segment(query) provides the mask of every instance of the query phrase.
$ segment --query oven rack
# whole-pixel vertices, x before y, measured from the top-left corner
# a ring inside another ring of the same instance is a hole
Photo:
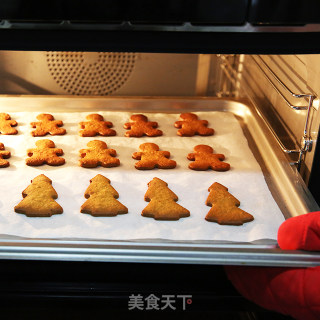
[[[287,154],[298,154],[298,159],[292,163],[296,165],[299,171],[304,154],[312,149],[312,140],[309,134],[310,126],[310,114],[313,107],[314,100],[317,98],[314,94],[308,93],[295,93],[281,80],[262,58],[260,55],[251,55],[252,60],[275,91],[285,102],[289,108],[298,111],[306,111],[303,131],[300,143],[297,149],[287,149],[280,138],[265,117],[261,111],[259,113],[262,119],[270,130],[283,152]],[[220,67],[226,76],[232,83],[235,86],[236,90],[240,88],[240,81],[242,78],[245,80],[241,71],[241,67],[238,66],[238,71],[234,69],[229,59],[232,55],[220,55],[221,62]],[[289,95],[294,98],[307,100],[307,105],[299,106],[293,104],[289,101],[284,93],[280,90],[276,84],[277,84]],[[242,63],[241,56],[238,64]]]

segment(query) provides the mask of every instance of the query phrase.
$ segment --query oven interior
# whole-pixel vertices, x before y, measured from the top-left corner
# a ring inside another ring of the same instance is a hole
[[[117,112],[149,112],[157,114],[182,110],[186,111],[232,111],[243,125],[243,131],[255,156],[261,159],[261,167],[269,189],[285,218],[318,209],[319,200],[317,158],[317,142],[319,127],[318,99],[319,91],[318,74],[320,55],[213,54],[71,51],[19,51],[5,50],[0,52],[0,90],[1,110],[40,112],[58,112],[80,108],[87,112],[101,110]],[[274,241],[264,240],[252,243],[206,242],[153,240],[133,241],[79,241],[49,240],[43,235],[44,239],[27,239],[3,238],[2,255],[7,258],[13,255],[21,259],[39,257],[46,260],[62,255],[67,259],[102,261],[157,262],[226,264],[291,265],[313,265],[317,263],[316,254],[303,253],[283,254]],[[94,252],[99,247],[100,253]],[[49,253],[54,249],[55,255]]]
[[[104,104],[106,109],[124,111],[128,101],[137,100],[136,105],[145,112],[156,112],[157,99],[184,104],[185,111],[206,107],[212,101],[229,101],[251,106],[260,117],[262,125],[269,129],[274,148],[279,149],[280,162],[285,163],[286,169],[293,172],[293,185],[307,184],[301,193],[311,192],[316,202],[320,201],[317,185],[317,142],[319,127],[318,107],[320,55],[258,55],[236,54],[199,54],[45,51],[0,51],[0,105],[12,111],[28,111],[35,107],[41,112],[43,106],[58,112],[61,99],[70,104],[83,104],[87,111],[96,110]],[[1,240],[2,266],[9,280],[2,283],[0,294],[9,302],[16,298],[43,305],[42,299],[57,304],[57,310],[71,313],[69,305],[81,299],[83,303],[82,312],[93,307],[100,312],[104,312],[106,299],[108,299],[108,310],[126,314],[128,296],[133,293],[162,295],[171,291],[174,295],[177,290],[172,288],[172,283],[179,283],[181,292],[192,293],[195,302],[190,312],[214,313],[216,317],[226,318],[226,309],[234,317],[235,310],[241,319],[258,318],[266,313],[236,294],[217,264],[232,264],[296,266],[318,265],[319,257],[316,253],[283,252],[273,243],[236,244],[176,243],[131,242],[53,241],[34,239],[10,239]],[[154,278],[154,273],[162,273],[164,269],[171,275],[164,281]],[[25,268],[23,275],[14,273],[17,268]],[[66,265],[61,263],[72,260],[78,264]],[[215,274],[209,282],[206,276],[214,271]],[[189,281],[185,281],[185,274],[192,274]],[[112,279],[107,275],[103,276],[106,270],[112,274]],[[50,270],[50,277],[44,270]],[[310,207],[317,208],[313,202]],[[40,265],[34,262],[40,259]],[[68,306],[63,305],[68,300]]]
[[[276,55],[222,54],[194,54],[115,52],[31,51],[0,51],[0,93],[4,95],[101,96],[112,97],[208,97],[227,98],[250,102],[263,117],[288,160],[298,171],[318,202],[320,201],[315,182],[318,178],[315,160],[319,123],[318,105],[320,56],[316,54]]]
[[[0,109],[12,113],[36,109],[38,113],[50,109],[54,112],[72,105],[84,106],[88,112],[103,107],[115,111],[134,111],[130,106],[143,106],[144,112],[156,112],[158,106],[172,107],[172,103],[183,105],[184,110],[207,110],[209,106],[238,112],[239,120],[250,111],[245,127],[251,126],[250,136],[261,144],[266,143],[266,152],[276,150],[276,167],[271,166],[274,176],[278,176],[278,191],[284,189],[288,207],[295,212],[317,210],[320,203],[319,171],[320,149],[317,142],[319,130],[319,114],[318,110],[320,55],[318,1],[220,0],[188,0],[151,2],[147,0],[73,1],[51,1],[49,11],[46,2],[5,0],[0,2]],[[133,294],[193,294],[193,302],[189,312],[148,312],[148,316],[192,318],[196,315],[212,316],[216,319],[285,319],[280,316],[260,309],[237,294],[220,267],[225,264],[244,265],[306,267],[319,265],[320,258],[317,252],[285,252],[279,249],[275,242],[235,243],[127,241],[94,241],[26,239],[0,235],[0,256],[3,275],[0,288],[0,296],[5,304],[2,313],[11,317],[37,313],[48,317],[49,307],[51,316],[92,316],[92,311],[103,315],[115,313],[118,317],[132,315],[128,310],[128,297]],[[258,121],[252,121],[250,114],[256,114]]]

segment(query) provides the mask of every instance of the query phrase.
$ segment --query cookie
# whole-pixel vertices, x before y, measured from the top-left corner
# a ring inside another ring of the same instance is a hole
[[[254,220],[254,217],[250,214],[244,211],[239,208],[240,204],[239,200],[237,199],[228,192],[228,188],[216,182],[209,187],[208,191],[210,192],[208,197],[206,201],[206,205],[212,207],[204,219],[211,222],[215,222],[221,225],[234,225],[238,226],[244,223],[249,222]]]
[[[81,158],[79,162],[81,167],[90,168],[94,168],[98,166],[107,167],[107,168],[111,167],[115,167],[120,165],[120,160],[114,157],[117,155],[116,150],[107,148],[107,144],[105,142],[97,140],[92,140],[87,145],[89,149],[81,149],[79,152]]]
[[[141,170],[147,170],[156,168],[165,169],[172,169],[176,167],[176,163],[174,160],[168,159],[170,156],[170,152],[166,151],[159,151],[159,145],[152,143],[144,143],[139,146],[140,152],[134,152],[132,156],[134,158],[132,159],[141,160],[135,163],[135,168]]]
[[[49,217],[55,214],[59,214],[63,213],[63,208],[54,200],[58,198],[58,194],[52,186],[52,182],[49,178],[42,174],[33,179],[28,187],[22,192],[23,200],[19,204],[14,207],[15,212],[24,214],[29,217]]]
[[[156,129],[158,127],[158,123],[156,122],[150,122],[146,116],[142,114],[135,114],[130,117],[130,122],[124,124],[124,128],[127,129],[131,129],[125,133],[125,136],[130,137],[141,137],[145,135],[146,136],[153,137],[160,136],[164,133],[160,130]]]
[[[177,195],[168,188],[168,184],[164,181],[156,177],[148,183],[148,189],[144,197],[145,202],[146,201],[150,203],[144,208],[142,212],[142,216],[147,217],[151,217],[157,220],[178,220],[181,218],[190,216],[190,211],[175,202],[179,200],[178,199]]]
[[[52,141],[48,139],[41,139],[43,140],[39,140],[35,143],[37,147],[33,149],[28,149],[27,152],[29,158],[26,159],[26,164],[30,166],[39,166],[45,164],[47,164],[51,166],[57,166],[62,165],[65,163],[65,159],[58,156],[64,155],[63,154],[63,150],[58,148],[55,148],[55,143]]]
[[[3,143],[0,143],[0,168],[8,167],[9,165],[9,161],[5,160],[6,159],[10,158],[11,154],[9,151],[6,151]]]
[[[85,137],[92,137],[97,135],[106,136],[114,136],[116,135],[116,131],[112,129],[109,129],[113,126],[112,122],[106,121],[105,122],[103,116],[97,114],[91,114],[86,116],[87,121],[79,123],[80,128],[84,130],[79,131],[80,136]]]
[[[55,135],[64,135],[67,131],[63,128],[60,127],[63,126],[63,122],[60,120],[54,120],[54,117],[50,114],[39,114],[36,118],[40,121],[38,122],[31,122],[31,127],[36,129],[32,131],[31,132],[32,136],[36,137],[39,136],[45,136],[46,134]]]
[[[119,196],[118,192],[110,185],[110,180],[102,175],[98,174],[94,178],[90,180],[90,184],[86,191],[84,195],[87,200],[81,207],[80,212],[90,214],[97,217],[104,217],[115,216],[119,214],[124,214],[128,213],[128,209],[122,204],[117,200]]]
[[[198,145],[194,147],[194,153],[190,153],[187,155],[187,159],[195,162],[190,163],[188,167],[193,170],[199,170],[197,171],[208,170],[210,167],[212,170],[219,171],[226,171],[230,169],[230,164],[221,161],[225,159],[225,156],[222,154],[214,154],[213,152],[213,148],[207,145]]]
[[[190,137],[195,135],[208,136],[213,135],[214,133],[214,129],[206,127],[208,126],[208,121],[206,120],[198,120],[198,116],[196,114],[190,113],[181,113],[179,121],[176,121],[174,125],[177,128],[182,128],[177,131],[177,135]]]
[[[9,114],[4,113],[0,113],[0,133],[6,135],[13,135],[17,134],[17,130],[14,128],[12,128],[18,125],[18,124],[15,120],[11,120],[11,118]]]

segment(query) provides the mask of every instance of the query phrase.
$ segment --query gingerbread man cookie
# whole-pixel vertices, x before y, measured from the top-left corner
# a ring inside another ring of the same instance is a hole
[[[14,128],[13,127],[17,126],[17,122],[15,120],[11,120],[11,118],[9,114],[4,113],[0,113],[0,133],[4,134],[5,135],[12,135],[17,134],[17,130]]]
[[[60,120],[54,120],[54,117],[50,114],[39,114],[36,118],[40,121],[38,122],[31,122],[31,127],[36,129],[31,132],[32,136],[36,137],[37,136],[44,136],[49,133],[51,135],[64,135],[67,131],[63,128],[60,127],[63,126],[63,122]]]
[[[62,165],[65,163],[65,159],[58,156],[64,155],[63,154],[63,150],[58,148],[55,148],[55,146],[54,142],[48,139],[41,139],[43,140],[38,140],[36,143],[37,148],[27,150],[27,155],[28,153],[29,158],[26,159],[26,164],[30,166],[39,166],[45,164],[47,164],[51,166],[57,166]]]
[[[190,163],[188,167],[193,170],[200,170],[198,171],[206,170],[210,168],[213,170],[218,171],[226,171],[230,169],[230,164],[221,161],[225,159],[225,156],[222,154],[214,154],[213,152],[213,148],[207,145],[198,145],[194,147],[194,153],[189,153],[187,157],[188,160],[195,161],[191,163]]]
[[[6,151],[3,143],[0,143],[0,168],[8,167],[9,165],[9,161],[5,160],[6,159],[10,158],[11,154],[9,151]]]
[[[214,134],[214,129],[210,128],[207,128],[208,122],[207,120],[198,120],[198,116],[196,114],[190,113],[181,113],[179,121],[176,121],[174,125],[177,128],[182,128],[177,131],[178,136],[185,136],[189,137],[193,136],[197,134],[203,136],[209,136]]]
[[[159,151],[159,146],[153,143],[144,143],[139,146],[140,152],[134,152],[132,156],[133,159],[140,160],[135,164],[135,168],[141,170],[147,170],[156,168],[165,169],[171,169],[176,167],[176,161],[168,159],[170,156],[170,152],[166,151]]]
[[[206,205],[212,207],[204,219],[211,222],[215,222],[221,225],[236,225],[238,226],[244,223],[249,222],[254,220],[254,217],[250,214],[238,208],[241,202],[228,192],[228,188],[216,182],[209,187],[208,191],[210,192],[208,197],[206,201]]]
[[[130,117],[130,122],[124,124],[124,128],[127,129],[131,129],[125,133],[125,136],[130,137],[141,137],[145,135],[151,137],[160,136],[164,133],[160,130],[156,129],[158,127],[158,123],[156,122],[150,122],[146,116],[142,114],[135,114]]]
[[[79,151],[81,159],[80,160],[80,166],[87,168],[94,168],[98,166],[107,167],[107,168],[111,167],[120,166],[120,160],[114,157],[117,155],[116,150],[107,148],[107,144],[105,142],[98,140],[92,140],[87,145],[89,149],[82,149]]]
[[[98,135],[105,136],[114,136],[116,135],[116,131],[112,129],[109,129],[113,126],[112,122],[106,121],[104,121],[104,117],[98,114],[91,114],[86,116],[87,121],[79,123],[81,129],[84,129],[79,131],[80,136],[85,137],[90,137]]]

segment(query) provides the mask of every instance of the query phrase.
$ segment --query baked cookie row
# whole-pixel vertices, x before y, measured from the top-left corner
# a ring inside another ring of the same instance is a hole
[[[108,148],[104,141],[96,140],[92,140],[87,145],[88,148],[79,150],[80,158],[79,165],[86,168],[94,168],[98,166],[107,167],[115,167],[120,165],[120,160],[116,158],[117,154],[116,150]],[[132,154],[132,158],[139,161],[135,163],[135,168],[141,170],[147,170],[156,168],[165,169],[172,169],[176,167],[176,161],[170,159],[170,151],[161,151],[158,145],[153,143],[144,143],[139,146],[139,151]],[[53,166],[59,166],[65,164],[65,159],[61,157],[63,154],[63,150],[56,147],[54,141],[47,139],[36,140],[36,148],[28,149],[27,154],[26,164],[30,166],[39,166],[45,164]],[[207,145],[196,145],[192,153],[187,154],[187,159],[194,162],[189,164],[189,168],[195,170],[206,170],[211,169],[217,171],[226,171],[230,169],[230,164],[223,162],[225,155],[214,153],[213,148]],[[0,167],[9,167],[9,162],[7,159],[11,156],[10,152],[6,150],[4,145],[0,142]]]
[[[52,185],[52,181],[42,174],[33,179],[30,184],[22,193],[23,199],[19,204],[14,207],[15,212],[24,214],[29,217],[49,217],[55,214],[59,214],[63,213],[63,209],[55,200],[59,197]],[[128,208],[118,201],[119,195],[117,191],[111,186],[110,180],[102,175],[99,174],[90,180],[90,184],[83,196],[87,199],[80,208],[80,212],[92,215],[98,217],[109,217],[128,213]],[[179,197],[171,190],[170,190],[167,183],[156,177],[148,183],[148,188],[144,196],[144,200],[150,203],[142,210],[142,216],[149,217],[159,220],[177,220],[190,216],[190,211],[177,203]],[[254,220],[253,216],[239,208],[240,204],[239,200],[229,193],[228,188],[216,182],[208,188],[209,194],[206,201],[206,205],[212,207],[205,217],[206,221],[215,222],[222,225],[240,225]]]
[[[177,130],[177,135],[190,137],[195,135],[210,136],[214,134],[214,129],[208,127],[208,120],[199,120],[197,115],[192,113],[181,113],[179,120],[174,123],[174,126],[180,130]],[[124,128],[128,130],[125,134],[126,137],[143,137],[141,136],[155,137],[163,135],[162,131],[158,129],[158,123],[156,122],[148,121],[148,118],[142,114],[135,114],[130,117],[130,121],[124,124]],[[113,123],[109,121],[105,121],[102,115],[98,114],[90,114],[86,116],[86,120],[79,123],[80,128],[79,135],[83,137],[92,137],[97,135],[104,136],[115,136],[116,132],[113,128]],[[48,134],[53,135],[62,135],[66,134],[66,130],[63,127],[63,121],[54,119],[53,115],[44,113],[37,116],[37,121],[30,124],[35,130],[31,131],[31,135],[35,137],[44,136]],[[19,132],[14,128],[19,124],[14,120],[12,120],[9,114],[4,113],[0,113],[0,134],[13,135]]]

